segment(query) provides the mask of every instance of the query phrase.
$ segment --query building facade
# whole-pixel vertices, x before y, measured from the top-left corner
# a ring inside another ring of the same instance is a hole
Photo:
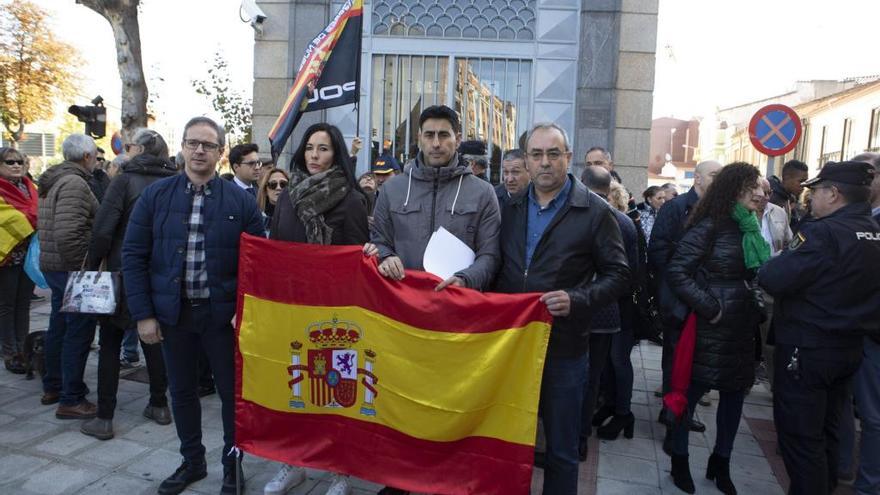
[[[487,142],[496,173],[502,151],[517,147],[520,137],[534,122],[549,121],[562,125],[573,142],[574,162],[583,162],[587,148],[600,145],[612,151],[619,172],[632,187],[642,187],[646,181],[653,86],[658,0],[365,0],[361,69],[360,103],[304,115],[286,150],[286,156],[309,124],[323,120],[338,125],[347,139],[360,135],[366,144],[358,157],[358,172],[367,171],[372,157],[385,148],[403,162],[417,154],[418,115],[428,105],[445,104],[460,112],[463,139],[479,139]],[[343,2],[324,0],[258,0],[267,17],[255,41],[254,74],[254,136],[262,150],[268,150],[267,135],[288,92],[306,45],[324,26]]]
[[[745,161],[754,164],[769,175],[779,174],[784,163],[792,159],[803,161],[811,168],[810,176],[816,174],[823,164],[829,161],[845,160],[865,151],[880,152],[880,75],[834,81],[799,81],[794,91],[730,108],[719,110],[713,121],[703,121],[702,126],[703,133],[712,136],[710,141],[701,141],[701,152],[722,162]],[[752,115],[760,108],[771,103],[780,103],[790,106],[800,117],[802,128],[801,138],[794,149],[773,161],[773,170],[767,170],[768,157],[754,148],[749,138],[748,127]]]

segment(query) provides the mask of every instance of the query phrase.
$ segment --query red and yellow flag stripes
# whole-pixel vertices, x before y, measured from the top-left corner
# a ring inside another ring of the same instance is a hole
[[[14,248],[34,232],[37,221],[37,191],[32,182],[26,177],[21,180],[29,192],[29,197],[19,190],[16,185],[5,179],[0,179],[0,265]]]
[[[374,259],[363,256],[359,247],[329,247],[270,241],[245,235],[242,239],[239,278],[236,414],[236,445],[250,453],[292,464],[344,473],[409,490],[438,494],[491,493],[528,493],[531,477],[538,401],[551,318],[536,294],[501,295],[456,288],[434,293],[437,278],[411,270],[403,282],[392,282],[378,275]]]

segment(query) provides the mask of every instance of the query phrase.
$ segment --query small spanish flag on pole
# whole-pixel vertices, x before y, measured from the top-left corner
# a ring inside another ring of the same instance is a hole
[[[269,133],[272,155],[277,159],[303,113],[358,102],[362,29],[362,8],[363,0],[347,0],[329,23],[309,44],[301,61],[295,80],[278,118]]]
[[[552,320],[538,294],[492,294],[454,287],[435,293],[438,278],[420,271],[408,271],[404,281],[391,281],[378,274],[375,258],[364,256],[359,246],[322,246],[274,241],[243,235],[240,249],[235,407],[235,444],[244,451],[281,462],[346,474],[407,490],[435,494],[528,494],[530,489],[542,373]]]

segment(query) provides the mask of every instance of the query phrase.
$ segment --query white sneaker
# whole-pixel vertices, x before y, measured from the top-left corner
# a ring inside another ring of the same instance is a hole
[[[303,468],[284,464],[278,472],[264,487],[264,495],[282,495],[287,492],[290,488],[299,484],[305,479],[305,472]]]
[[[325,495],[349,495],[351,492],[351,488],[348,476],[340,475],[334,475],[331,480],[331,484],[327,491],[326,491]]]

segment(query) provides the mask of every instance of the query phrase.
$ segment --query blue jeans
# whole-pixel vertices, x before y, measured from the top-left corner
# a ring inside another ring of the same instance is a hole
[[[138,345],[139,339],[136,327],[125,329],[122,341],[122,355],[121,357],[130,362],[139,362],[139,356]]]
[[[586,353],[580,357],[572,358],[547,357],[543,373],[540,403],[546,441],[546,465],[544,471],[543,493],[557,495],[577,495],[579,458],[578,453],[578,441],[581,428],[581,414],[585,386],[588,380],[589,354]]]
[[[163,337],[162,350],[165,362],[175,424],[180,443],[180,454],[189,462],[202,462],[205,457],[205,448],[202,443],[201,405],[198,395],[198,354],[203,349],[213,369],[216,389],[221,401],[221,410],[224,446],[222,456],[223,465],[227,468],[234,466],[235,457],[228,455],[234,441],[234,332],[229,317],[222,321],[212,314],[207,299],[198,303],[182,302],[178,324],[174,326],[162,325],[161,329]]]
[[[43,379],[43,392],[60,392],[60,405],[73,406],[84,400],[88,390],[83,380],[90,345],[94,338],[96,322],[94,318],[87,315],[59,312],[69,272],[47,271],[43,273],[51,291],[51,310],[48,329],[46,333],[44,345],[46,373]]]
[[[716,416],[716,441],[713,453],[727,459],[731,457],[732,450],[742,413],[745,391],[719,391],[720,398]],[[672,431],[672,450],[677,455],[688,455],[689,421],[682,420],[676,423]],[[699,383],[692,382],[687,393],[688,405],[687,418],[692,419],[697,402],[704,394],[710,390],[709,386]]]
[[[880,494],[880,344],[866,337],[863,352],[863,360],[854,378],[853,393],[860,415],[862,427],[859,465],[856,479],[853,486],[859,495]],[[847,401],[841,421],[841,461],[839,465],[844,471],[852,468],[852,457],[854,446],[854,427],[852,419],[851,403]]]

